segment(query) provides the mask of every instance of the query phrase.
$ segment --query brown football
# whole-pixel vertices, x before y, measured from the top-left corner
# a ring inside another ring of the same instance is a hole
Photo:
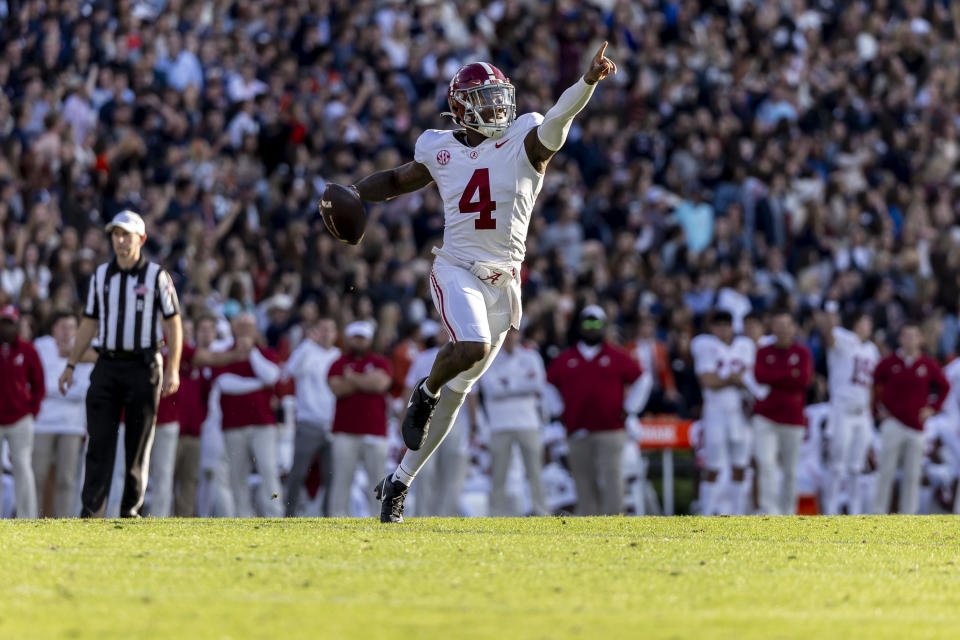
[[[319,206],[321,216],[327,228],[334,237],[343,242],[354,245],[358,244],[364,236],[366,221],[366,214],[362,201],[353,189],[334,183],[329,183],[326,187]]]

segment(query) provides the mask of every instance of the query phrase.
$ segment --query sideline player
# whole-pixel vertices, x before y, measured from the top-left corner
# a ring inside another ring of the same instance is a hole
[[[703,408],[701,421],[703,432],[706,472],[702,486],[702,515],[714,515],[721,512],[719,494],[721,473],[729,469],[732,485],[733,505],[732,510],[735,515],[745,514],[748,488],[744,480],[750,457],[750,434],[744,408],[746,384],[743,376],[754,363],[756,348],[751,338],[734,335],[732,314],[719,309],[713,313],[710,320],[710,333],[696,336],[691,344],[695,370],[703,392]]]
[[[394,473],[386,476],[376,487],[383,522],[402,522],[403,501],[412,481],[451,428],[467,393],[494,359],[510,326],[519,328],[521,312],[519,275],[532,211],[549,161],[563,144],[574,117],[586,106],[598,82],[618,69],[604,54],[607,42],[603,42],[583,77],[565,91],[547,114],[529,113],[517,118],[514,87],[500,69],[480,61],[459,68],[448,88],[449,112],[461,130],[425,130],[417,140],[413,162],[367,176],[351,186],[363,201],[383,201],[436,183],[445,209],[444,239],[430,274],[431,295],[452,341],[440,351],[429,376],[415,385],[401,429],[408,450]]]
[[[830,435],[829,474],[824,499],[824,514],[833,515],[841,513],[841,495],[847,495],[847,513],[856,514],[863,513],[859,491],[859,475],[863,473],[874,432],[872,413],[873,373],[880,359],[879,350],[870,339],[873,329],[872,317],[863,313],[856,313],[846,319],[845,327],[836,326],[836,314],[830,312],[827,316],[831,325],[824,334],[828,350],[827,361],[830,402]]]

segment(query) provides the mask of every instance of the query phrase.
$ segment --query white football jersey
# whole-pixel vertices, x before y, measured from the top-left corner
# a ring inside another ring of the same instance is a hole
[[[691,344],[695,373],[699,375],[706,373],[716,373],[723,379],[733,374],[743,374],[752,370],[755,359],[756,347],[750,339],[739,335],[728,345],[712,334],[703,334],[695,337]],[[736,387],[725,387],[717,390],[703,389],[705,410],[733,410],[740,411],[742,407],[743,391]]]
[[[797,468],[797,486],[800,493],[817,493],[823,485],[825,479],[827,464],[825,457],[823,436],[824,428],[830,423],[830,415],[832,410],[828,402],[805,406],[804,414],[808,422],[801,445]]]
[[[467,263],[480,262],[514,266],[522,262],[525,255],[526,239],[535,200],[542,186],[543,176],[535,171],[526,154],[524,140],[529,130],[542,124],[543,116],[537,113],[528,113],[518,117],[501,138],[486,140],[475,147],[469,147],[455,138],[453,130],[425,130],[418,139],[415,148],[414,160],[427,167],[436,184],[444,203],[445,217],[443,249],[455,258]]]
[[[840,401],[853,406],[866,409],[870,405],[874,371],[880,359],[879,350],[872,341],[863,342],[852,332],[841,327],[834,327],[832,331],[834,344],[828,351],[827,361],[830,398],[834,401]]]
[[[953,424],[960,424],[960,357],[949,363],[944,369],[944,374],[950,384],[950,390],[940,412],[947,415]]]

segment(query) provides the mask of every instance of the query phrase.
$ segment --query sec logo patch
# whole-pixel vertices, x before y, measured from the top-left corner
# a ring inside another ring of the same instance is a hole
[[[477,159],[479,155],[479,153],[478,152],[474,150],[475,151],[471,151],[470,156],[471,159]]]
[[[447,150],[443,149],[438,152],[436,158],[437,162],[441,165],[445,165],[449,162],[450,158],[450,154]]]

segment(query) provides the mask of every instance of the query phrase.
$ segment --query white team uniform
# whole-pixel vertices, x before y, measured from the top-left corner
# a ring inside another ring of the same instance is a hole
[[[852,332],[841,327],[834,327],[832,331],[834,343],[828,352],[827,358],[831,413],[828,428],[830,440],[830,478],[825,497],[824,511],[829,514],[839,513],[840,506],[839,497],[844,484],[852,484],[846,488],[848,494],[855,494],[856,476],[863,471],[874,432],[871,403],[874,371],[880,359],[880,352],[872,341],[863,342]],[[850,499],[856,502],[855,495],[850,495]]]
[[[448,384],[459,392],[469,391],[496,356],[505,334],[511,326],[518,327],[522,313],[520,295],[520,267],[524,258],[527,233],[535,200],[542,186],[543,176],[535,171],[526,154],[524,139],[530,130],[540,125],[544,118],[536,112],[519,116],[500,139],[487,139],[475,147],[469,147],[455,138],[453,130],[426,130],[417,139],[414,158],[429,170],[444,202],[445,218],[444,239],[430,276],[431,293],[445,328],[454,342],[469,341],[491,344],[490,354],[471,369],[462,373]]]
[[[743,468],[749,463],[751,444],[747,418],[744,413],[745,391],[736,387],[727,387],[715,390],[703,389],[703,408],[701,420],[703,429],[704,449],[707,469],[719,471],[729,466]],[[739,335],[728,345],[712,334],[703,334],[694,338],[691,344],[695,372],[698,376],[707,373],[715,373],[723,378],[736,373],[743,374],[752,370],[757,346],[748,338]]]
[[[939,414],[929,419],[924,426],[924,436],[931,442],[936,439],[940,440],[942,445],[941,456],[944,460],[940,472],[948,476],[951,488],[954,479],[960,476],[960,359],[956,359],[944,368],[944,374],[950,384],[950,390]],[[960,513],[960,490],[954,495],[953,513]],[[926,472],[928,476],[934,475],[929,468],[931,463],[928,463]]]
[[[823,439],[825,428],[829,426],[831,408],[828,403],[818,403],[806,406],[804,412],[808,425],[804,432],[804,438],[800,445],[800,451],[797,467],[797,491],[799,495],[815,495],[819,494],[827,476],[825,455]]]

